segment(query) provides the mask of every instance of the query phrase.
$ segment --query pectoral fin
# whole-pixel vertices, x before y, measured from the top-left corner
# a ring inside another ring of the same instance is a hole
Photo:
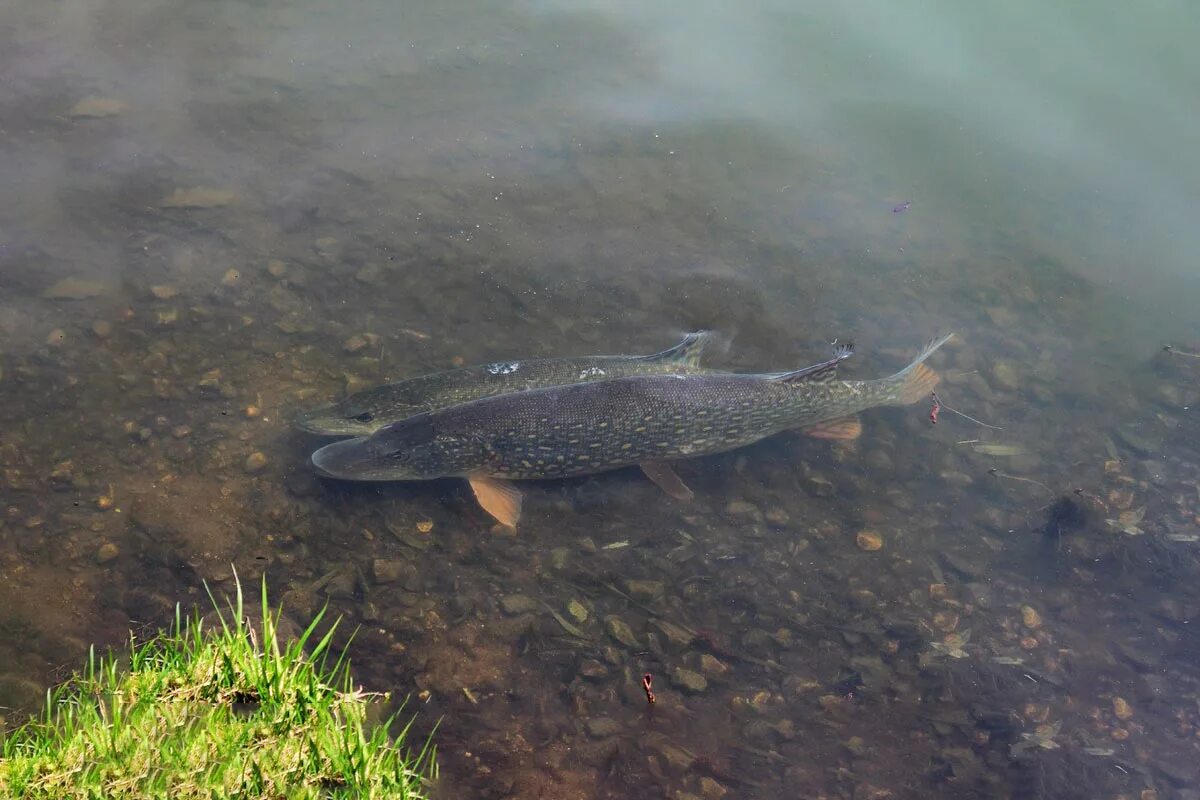
[[[802,429],[803,434],[816,438],[834,440],[850,440],[857,439],[862,433],[862,424],[857,416],[850,416],[824,422]]]
[[[468,479],[474,495],[482,508],[503,525],[515,528],[521,513],[523,494],[511,482],[486,476],[469,476]]]
[[[691,500],[694,496],[693,491],[685,485],[669,464],[665,462],[644,462],[639,465],[646,476],[656,484],[668,495],[679,500]]]

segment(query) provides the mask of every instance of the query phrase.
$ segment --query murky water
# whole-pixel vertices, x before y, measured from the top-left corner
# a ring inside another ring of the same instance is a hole
[[[869,3],[834,10],[821,4],[517,4],[133,3],[8,3],[0,17],[0,712],[11,725],[95,643],[118,646],[128,630],[166,624],[174,602],[202,603],[203,585],[261,578],[300,623],[324,603],[358,627],[352,657],[363,684],[409,697],[424,732],[437,721],[446,797],[1055,797],[1197,798],[1200,497],[1197,289],[1196,16],[1189,5]],[[289,428],[294,411],[403,375],[507,357],[654,352],[699,326],[720,330],[730,344],[717,363],[736,370],[788,369],[822,358],[835,337],[859,343],[849,374],[868,378],[893,372],[933,333],[954,329],[960,339],[933,363],[943,376],[946,407],[933,427],[927,405],[867,412],[861,440],[836,444],[789,435],[679,467],[698,496],[687,505],[666,498],[635,471],[531,486],[519,534],[496,532],[459,482],[367,487],[318,481],[305,463],[317,440]],[[649,708],[639,681],[650,672],[658,703]]]

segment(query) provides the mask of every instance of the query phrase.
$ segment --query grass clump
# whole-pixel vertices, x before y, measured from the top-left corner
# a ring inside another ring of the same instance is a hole
[[[240,582],[227,614],[217,608],[218,626],[205,627],[197,615],[184,620],[177,605],[174,629],[142,643],[132,637],[127,667],[122,668],[115,657],[97,658],[93,648],[84,671],[48,694],[45,713],[8,735],[0,746],[0,798],[206,798],[426,798],[429,782],[437,775],[434,754],[428,743],[415,755],[404,746],[408,725],[394,740],[387,731],[394,717],[375,725],[368,724],[368,706],[388,696],[364,692],[353,684],[344,653],[328,668],[331,639],[337,623],[306,654],[324,614],[323,610],[301,635],[281,648],[277,635],[280,612],[270,610],[264,580],[261,601],[261,626],[257,633],[244,615]]]

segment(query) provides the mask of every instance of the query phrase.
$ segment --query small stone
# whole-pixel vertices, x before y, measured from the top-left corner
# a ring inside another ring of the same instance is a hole
[[[398,581],[403,575],[405,571],[405,562],[393,559],[376,558],[371,561],[371,571],[374,581],[378,584],[392,583]]]
[[[818,497],[825,497],[832,496],[835,491],[835,487],[833,483],[823,476],[817,475],[812,475],[807,478],[806,485],[809,492]]]
[[[97,549],[96,560],[98,564],[103,564],[113,560],[119,555],[119,550],[117,546],[110,542],[105,542]]]
[[[636,648],[640,646],[638,641],[629,625],[619,618],[615,616],[610,616],[605,619],[606,630],[613,638],[621,644],[627,647]]]
[[[423,519],[416,522],[416,528],[419,533],[423,534],[427,534],[431,533],[434,527],[434,522],[430,519]]]
[[[880,550],[883,546],[883,540],[881,535],[871,530],[862,530],[857,533],[856,537],[856,541],[859,548],[868,552],[872,552]]]
[[[1130,734],[1128,730],[1120,727],[1111,729],[1110,734],[1111,738],[1116,741],[1124,741],[1128,739]]]
[[[186,425],[179,425],[172,428],[171,435],[176,439],[180,439],[185,438],[190,435],[191,431],[190,427]]]
[[[161,206],[165,208],[200,209],[220,207],[232,203],[236,197],[235,193],[229,190],[210,187],[196,187],[189,189],[177,189],[168,197],[162,201]]]
[[[267,464],[268,460],[266,455],[260,451],[256,451],[247,457],[244,466],[246,472],[252,474],[260,472]]]
[[[318,253],[324,256],[332,255],[338,244],[338,240],[334,237],[320,237],[313,242]]]
[[[593,659],[589,659],[582,662],[579,669],[579,675],[590,680],[602,680],[608,676],[608,668],[600,662]]]
[[[935,614],[933,618],[933,626],[944,633],[952,632],[957,628],[959,621],[958,615],[949,611],[940,611]]]
[[[82,99],[69,110],[69,116],[79,118],[103,118],[117,115],[127,108],[124,102],[115,98],[98,96],[93,95]]]
[[[740,500],[736,500],[728,503],[725,508],[725,513],[733,515],[743,515],[758,513],[758,507],[751,503]]]
[[[517,594],[503,596],[500,601],[501,607],[506,614],[515,615],[533,612],[537,610],[538,606],[537,602],[528,596]]]
[[[59,299],[80,300],[95,297],[103,294],[109,289],[109,285],[104,282],[82,278],[74,277],[61,280],[43,291],[42,296],[47,299]]]
[[[994,387],[1002,391],[1014,391],[1018,389],[1019,385],[1019,380],[1017,371],[1011,364],[1005,361],[998,361],[993,366],[991,372],[991,382]]]
[[[705,776],[699,780],[699,786],[702,796],[711,800],[718,800],[726,795],[728,790],[722,785],[711,777]]]
[[[346,340],[343,344],[343,350],[348,353],[354,353],[366,347],[368,343],[363,336],[356,335]]]
[[[772,524],[781,526],[787,524],[790,520],[790,516],[787,511],[780,507],[776,507],[767,511],[765,515],[766,520]]]
[[[170,285],[155,285],[150,287],[150,291],[153,297],[159,300],[168,300],[176,297],[179,293],[178,288]]]
[[[690,670],[682,668],[676,668],[671,674],[671,684],[680,689],[692,693],[699,693],[705,691],[708,685],[707,679],[700,673]]]
[[[97,509],[103,511],[109,510],[114,506],[115,502],[114,498],[110,495],[102,495],[97,497],[95,503]]]
[[[663,582],[659,581],[630,579],[625,581],[626,588],[630,595],[643,600],[659,600],[665,595],[665,588]]]
[[[242,276],[239,270],[231,268],[222,276],[221,283],[226,286],[236,286],[241,280]]]
[[[261,409],[254,405],[249,405],[244,411],[245,416],[249,419],[255,419],[261,416]]]
[[[608,717],[601,717],[588,720],[586,727],[589,736],[596,738],[611,736],[618,734],[621,730],[621,726],[615,719]]]
[[[109,337],[112,332],[112,324],[105,320],[95,320],[92,324],[91,329],[93,333],[97,338],[104,339]]]
[[[730,668],[711,654],[705,653],[700,656],[700,666],[703,673],[707,676],[713,678],[718,678],[722,677],[728,673]]]
[[[568,614],[578,623],[582,624],[587,621],[589,614],[588,609],[581,603],[577,600],[573,599],[568,602],[567,607]]]
[[[268,262],[267,269],[268,273],[274,277],[281,278],[285,276],[287,271],[286,265],[282,260],[275,259]]]
[[[1032,606],[1026,605],[1021,607],[1021,615],[1024,626],[1032,630],[1036,630],[1042,626],[1042,620],[1038,612]]]
[[[1114,715],[1119,719],[1124,720],[1130,719],[1133,715],[1133,710],[1129,703],[1121,697],[1118,696],[1113,698],[1112,703]]]
[[[50,332],[46,339],[46,344],[52,347],[59,347],[66,343],[66,333],[61,329],[56,328]]]
[[[1037,648],[1039,644],[1038,640],[1032,636],[1026,636],[1021,638],[1019,644],[1022,649],[1029,651]]]

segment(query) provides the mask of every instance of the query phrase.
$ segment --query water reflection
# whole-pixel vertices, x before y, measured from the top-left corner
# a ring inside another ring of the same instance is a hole
[[[356,624],[355,669],[365,685],[415,696],[424,726],[439,718],[448,796],[662,797],[1190,796],[1196,738],[1195,587],[1197,360],[1161,348],[1197,353],[1194,318],[1170,316],[1196,297],[1181,276],[1196,257],[1186,153],[1195,128],[1173,98],[1188,96],[1191,20],[1182,5],[1158,7],[1155,31],[1121,23],[1128,8],[1080,17],[1030,5],[971,10],[933,5],[855,11],[765,6],[756,12],[562,4],[498,11],[455,2],[428,9],[250,3],[137,6],[20,4],[0,28],[4,152],[0,165],[0,634],[0,712],[11,722],[88,643],[118,644],[128,628],[167,622],[174,599],[199,600],[201,579],[228,587],[231,562],[251,581],[263,572],[296,621],[326,601]],[[946,404],[1002,431],[922,408],[877,412],[859,442],[835,445],[787,437],[679,467],[698,499],[680,506],[631,473],[535,485],[519,536],[497,535],[456,483],[367,487],[321,483],[304,465],[315,441],[287,425],[294,411],[397,376],[508,357],[649,351],[679,331],[705,326],[732,337],[724,367],[781,370],[817,360],[835,336],[858,341],[854,376],[886,374],[905,362],[911,342],[939,329],[963,334],[940,360]],[[640,678],[649,671],[658,701],[648,708]]]

